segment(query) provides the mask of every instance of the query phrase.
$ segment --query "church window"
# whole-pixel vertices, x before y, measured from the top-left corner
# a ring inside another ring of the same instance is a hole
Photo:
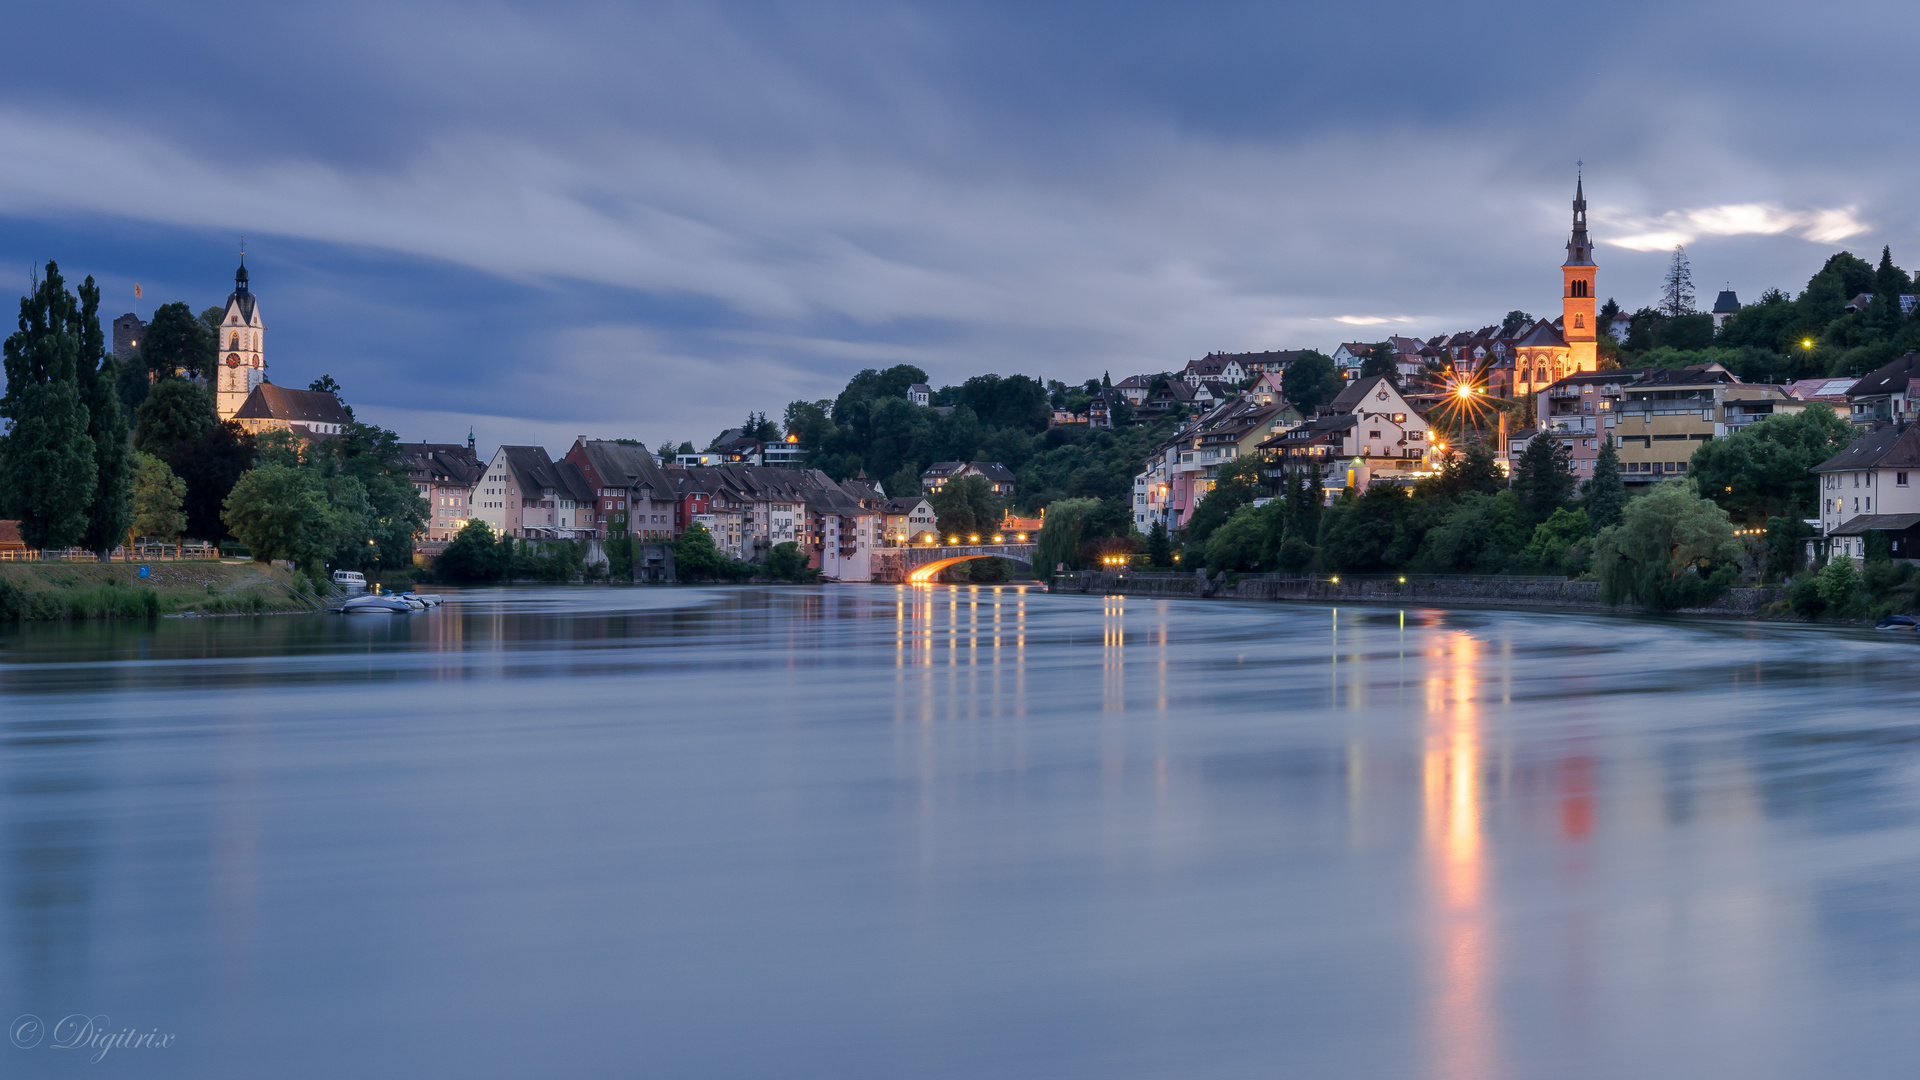
[[[1575,318],[1575,329],[1584,328],[1584,315],[1580,313],[1576,313]]]

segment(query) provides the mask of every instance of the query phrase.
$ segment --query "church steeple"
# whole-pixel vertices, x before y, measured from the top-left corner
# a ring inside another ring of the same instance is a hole
[[[1567,247],[1568,257],[1563,266],[1592,266],[1591,245],[1587,230],[1587,208],[1583,190],[1583,177],[1577,177],[1576,192],[1573,202],[1573,230]]]

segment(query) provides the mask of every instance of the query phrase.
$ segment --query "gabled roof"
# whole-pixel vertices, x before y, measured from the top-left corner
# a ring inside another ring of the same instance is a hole
[[[418,471],[434,482],[472,487],[484,472],[484,463],[480,462],[466,444],[433,444],[421,442],[401,444],[401,459],[410,472]]]
[[[530,497],[544,490],[564,491],[564,485],[554,471],[554,464],[545,448],[540,446],[502,445],[499,450],[511,472],[522,498]]]
[[[1909,467],[1920,469],[1920,427],[1907,425],[1883,427],[1860,437],[1842,451],[1811,469],[1815,473],[1840,472],[1876,468]]]
[[[1862,515],[1852,518],[1830,532],[1829,536],[1859,536],[1871,531],[1883,531],[1902,532],[1920,524],[1920,514],[1899,514],[1897,515]]]
[[[1866,309],[1871,303],[1874,293],[1864,292],[1848,301],[1842,310],[1851,311],[1861,311]]]
[[[1324,411],[1331,415],[1339,415],[1353,412],[1364,402],[1383,384],[1395,395],[1399,394],[1398,389],[1392,385],[1391,381],[1382,376],[1372,376],[1356,380],[1350,384],[1326,406]]]
[[[665,472],[643,445],[622,443],[609,440],[583,440],[580,444],[591,471],[590,480],[597,478],[602,486],[632,489],[651,487],[663,497],[675,488]]]
[[[881,505],[885,513],[898,516],[908,515],[912,513],[923,504],[930,506],[929,501],[922,496],[913,496],[888,499]]]
[[[1566,342],[1560,331],[1554,328],[1554,324],[1544,319],[1540,319],[1523,335],[1512,343],[1518,348],[1543,347],[1566,347]]]
[[[1910,351],[1864,376],[1846,393],[1850,399],[1899,393],[1908,390],[1910,379],[1916,374],[1920,374],[1920,352]]]
[[[344,425],[354,421],[333,393],[293,389],[269,383],[262,383],[254,388],[235,415],[235,419],[270,419],[290,423],[309,424],[318,423]]]
[[[1859,380],[1850,376],[1838,378],[1822,378],[1801,380],[1788,384],[1787,391],[1791,396],[1809,401],[1844,402],[1848,393]]]
[[[554,464],[554,473],[557,481],[556,495],[573,499],[578,504],[591,504],[595,498],[594,489],[583,472],[572,462],[563,460]]]

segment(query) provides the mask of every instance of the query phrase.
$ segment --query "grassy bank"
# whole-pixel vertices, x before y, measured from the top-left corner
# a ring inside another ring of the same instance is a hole
[[[147,618],[186,613],[217,615],[313,610],[316,602],[297,593],[294,578],[287,571],[257,563],[204,562],[150,563],[150,578],[138,578],[135,563],[0,563],[0,621],[124,618]]]

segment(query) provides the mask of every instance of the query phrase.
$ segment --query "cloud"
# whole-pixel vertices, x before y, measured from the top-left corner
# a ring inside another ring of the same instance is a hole
[[[1627,235],[1601,238],[1602,244],[1638,251],[1657,251],[1693,242],[1701,236],[1774,235],[1795,231],[1802,239],[1823,244],[1838,243],[1868,230],[1869,226],[1858,219],[1858,207],[1804,210],[1790,210],[1773,204],[1742,203],[1668,212],[1654,218],[1616,217],[1598,218],[1611,226],[1630,230]]]
[[[1361,326],[1379,325],[1391,322],[1398,323],[1406,323],[1415,321],[1411,316],[1399,316],[1389,317],[1342,315],[1332,317],[1331,321],[1350,325]]]

